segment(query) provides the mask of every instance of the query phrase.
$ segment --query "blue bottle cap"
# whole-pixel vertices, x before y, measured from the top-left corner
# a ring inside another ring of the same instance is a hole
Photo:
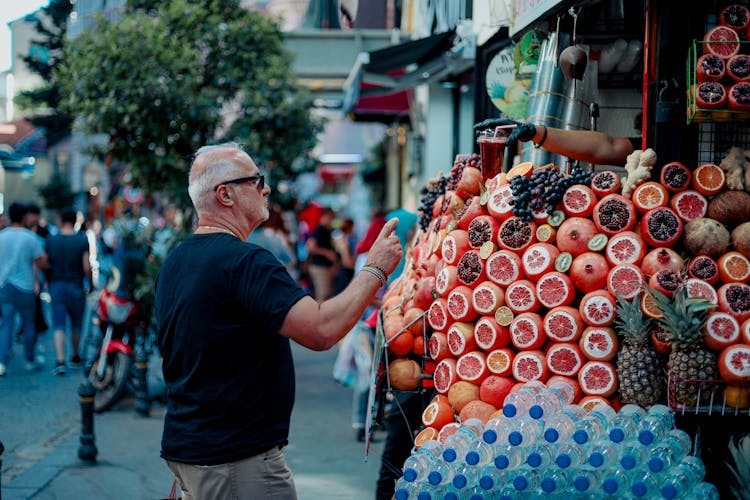
[[[584,430],[578,429],[580,430],[575,431],[573,435],[573,437],[574,441],[578,444],[584,444],[589,441],[588,440],[588,433]]]
[[[668,485],[664,485],[661,489],[661,493],[664,498],[671,500],[675,498],[677,498],[677,490],[675,486],[671,484],[666,484]]]
[[[544,430],[544,437],[547,442],[552,443],[556,443],[559,438],[559,433],[556,429],[552,428]]]
[[[544,409],[539,405],[532,405],[529,409],[529,416],[534,419],[538,419],[537,420],[542,418],[544,414]]]
[[[541,486],[542,490],[548,493],[555,491],[556,487],[555,481],[551,478],[544,478],[541,482]]]
[[[458,500],[458,497],[456,493],[452,492],[448,492],[443,496],[443,500]]]
[[[535,452],[533,452],[528,455],[527,462],[531,467],[537,467],[541,466],[542,458],[539,453]]]
[[[624,441],[625,435],[623,430],[619,428],[616,428],[611,430],[609,435],[611,441],[616,443],[620,443]]]
[[[609,494],[613,494],[617,492],[618,488],[618,484],[616,480],[611,478],[609,479],[605,479],[602,484],[602,488],[605,492]]]
[[[631,492],[637,497],[642,497],[646,495],[648,489],[647,488],[646,484],[642,481],[637,481],[635,482],[634,482],[631,488]]]
[[[638,437],[640,443],[644,445],[649,445],[654,442],[655,437],[653,433],[649,430],[641,430]]]
[[[589,464],[597,468],[602,466],[604,462],[604,457],[602,453],[600,452],[595,452],[590,455],[589,460]]]
[[[466,454],[465,460],[467,464],[471,465],[475,465],[479,462],[480,456],[479,458],[479,453],[475,451],[471,451]]]
[[[632,470],[636,465],[636,458],[631,454],[624,454],[621,459],[620,462],[623,468],[627,470]]]
[[[651,472],[655,472],[656,473],[660,472],[664,469],[664,465],[665,465],[663,460],[657,457],[652,457],[648,462],[648,467]]]
[[[468,499],[471,500],[484,500],[484,496],[479,493],[475,493]]]
[[[395,495],[394,496],[395,500],[408,500],[409,496],[409,491],[403,488],[400,488],[395,491]]]
[[[465,487],[467,483],[467,478],[462,474],[456,474],[454,477],[452,482],[454,487],[458,488],[460,489]]]
[[[480,478],[479,483],[480,487],[485,490],[491,490],[494,486],[494,479],[490,476],[484,476]]]
[[[567,468],[571,465],[572,461],[570,455],[565,453],[560,453],[556,459],[556,464],[561,468]]]
[[[483,439],[486,443],[490,444],[494,444],[497,440],[497,432],[494,430],[490,429],[483,431]]]
[[[499,455],[495,458],[494,463],[497,468],[502,470],[508,468],[509,464],[509,460],[507,456],[505,455]]]
[[[590,487],[590,482],[588,478],[584,476],[577,476],[574,480],[574,487],[579,491],[584,492],[582,491],[587,491]]]
[[[521,433],[517,431],[512,431],[514,432],[509,433],[508,438],[509,443],[514,446],[519,446],[523,441],[523,437]]]
[[[514,417],[517,413],[517,409],[514,404],[512,404],[508,403],[503,406],[503,415],[506,417],[510,418]]]
[[[417,496],[417,500],[433,500],[432,498],[432,494],[429,492],[420,492]]]
[[[431,471],[428,475],[427,480],[428,478],[428,482],[432,485],[437,485],[441,483],[442,481],[442,475],[440,472],[436,471]]]
[[[457,456],[456,451],[452,448],[447,448],[443,450],[443,459],[447,462],[452,462],[456,460]]]
[[[411,468],[408,468],[404,470],[403,478],[408,482],[414,482],[416,479],[418,474],[417,473],[415,469]]]
[[[521,491],[526,490],[528,487],[528,482],[526,478],[522,476],[516,476],[513,481],[513,484],[516,490]]]

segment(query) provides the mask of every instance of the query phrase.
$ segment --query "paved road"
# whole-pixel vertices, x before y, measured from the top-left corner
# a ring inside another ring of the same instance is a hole
[[[98,449],[98,464],[91,466],[78,460],[80,417],[77,389],[81,379],[78,375],[54,376],[50,373],[52,361],[48,359],[44,371],[25,373],[18,353],[10,362],[7,376],[0,379],[0,440],[5,446],[0,482],[3,500],[27,499],[110,498],[150,499],[167,497],[171,483],[171,474],[159,457],[159,444],[164,411],[163,406],[155,404],[150,418],[138,418],[133,411],[133,399],[126,399],[113,410],[95,418],[96,445]],[[297,397],[292,419],[290,443],[285,452],[296,482],[300,500],[317,500],[321,498],[356,500],[373,498],[383,442],[377,441],[371,447],[369,460],[365,461],[363,444],[355,441],[350,423],[351,407],[351,390],[335,383],[330,375],[336,349],[320,354],[295,345],[293,349],[297,374]],[[42,340],[49,358],[52,353],[51,339]]]

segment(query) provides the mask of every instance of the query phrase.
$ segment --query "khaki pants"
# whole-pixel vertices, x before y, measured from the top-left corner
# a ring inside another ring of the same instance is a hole
[[[308,271],[314,287],[315,300],[319,301],[323,301],[331,297],[333,290],[333,268],[315,265],[308,265]]]
[[[258,500],[263,499],[296,500],[297,496],[292,474],[285,461],[284,455],[279,446],[275,446],[270,450],[249,458],[230,463],[211,466],[190,465],[171,461],[167,461],[168,466],[174,475],[182,491],[182,500]]]

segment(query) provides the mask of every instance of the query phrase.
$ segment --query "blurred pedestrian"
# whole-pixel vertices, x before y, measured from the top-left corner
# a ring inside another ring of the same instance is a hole
[[[23,223],[26,207],[19,203],[12,203],[9,208],[10,226],[0,231],[0,306],[2,310],[3,324],[0,330],[0,376],[5,374],[16,311],[20,314],[21,319],[25,358],[27,371],[40,368],[43,359],[37,357],[34,321],[35,309],[35,297],[39,290],[38,271],[47,269],[47,259],[42,242],[33,232],[24,227]]]
[[[315,299],[319,301],[325,300],[331,297],[333,293],[333,280],[338,262],[338,256],[334,250],[332,238],[332,224],[336,214],[332,208],[325,208],[316,227],[306,242],[309,258],[308,272],[312,281]]]
[[[76,231],[75,225],[77,217],[76,211],[71,208],[65,208],[61,214],[60,232],[46,240],[46,251],[49,259],[48,280],[52,304],[54,333],[53,338],[56,356],[56,363],[52,373],[56,375],[64,375],[66,371],[66,361],[65,350],[67,321],[70,320],[71,348],[70,368],[77,369],[81,366],[79,349],[86,296],[84,286],[85,280],[92,284],[91,268],[89,260],[89,244],[85,234]]]
[[[299,276],[297,268],[297,260],[294,253],[293,247],[289,240],[289,233],[286,227],[286,223],[283,218],[281,208],[275,204],[269,204],[269,217],[267,221],[253,231],[248,239],[248,243],[253,243],[266,249],[279,259],[293,278],[297,280]]]
[[[350,218],[342,219],[339,229],[332,234],[334,234],[333,241],[335,250],[339,257],[339,263],[333,284],[334,289],[333,293],[337,294],[344,290],[354,276],[355,262],[356,236],[354,233],[354,221]]]
[[[391,234],[396,221],[388,222],[371,248],[368,263],[344,292],[322,303],[310,298],[271,253],[246,241],[251,232],[269,217],[266,200],[271,191],[253,160],[234,143],[200,148],[190,170],[188,190],[196,210],[199,224],[195,232],[172,251],[161,270],[156,285],[156,311],[159,346],[163,359],[163,370],[168,396],[161,454],[179,482],[184,499],[296,499],[296,488],[282,450],[287,441],[294,397],[294,368],[289,339],[313,350],[330,350],[355,324],[403,255],[397,237]]]

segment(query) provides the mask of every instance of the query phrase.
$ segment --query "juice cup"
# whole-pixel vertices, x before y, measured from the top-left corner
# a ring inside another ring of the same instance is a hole
[[[505,158],[505,150],[508,133],[504,129],[497,128],[480,131],[477,137],[477,142],[480,148],[481,168],[482,175],[485,180],[494,177],[502,171]]]

